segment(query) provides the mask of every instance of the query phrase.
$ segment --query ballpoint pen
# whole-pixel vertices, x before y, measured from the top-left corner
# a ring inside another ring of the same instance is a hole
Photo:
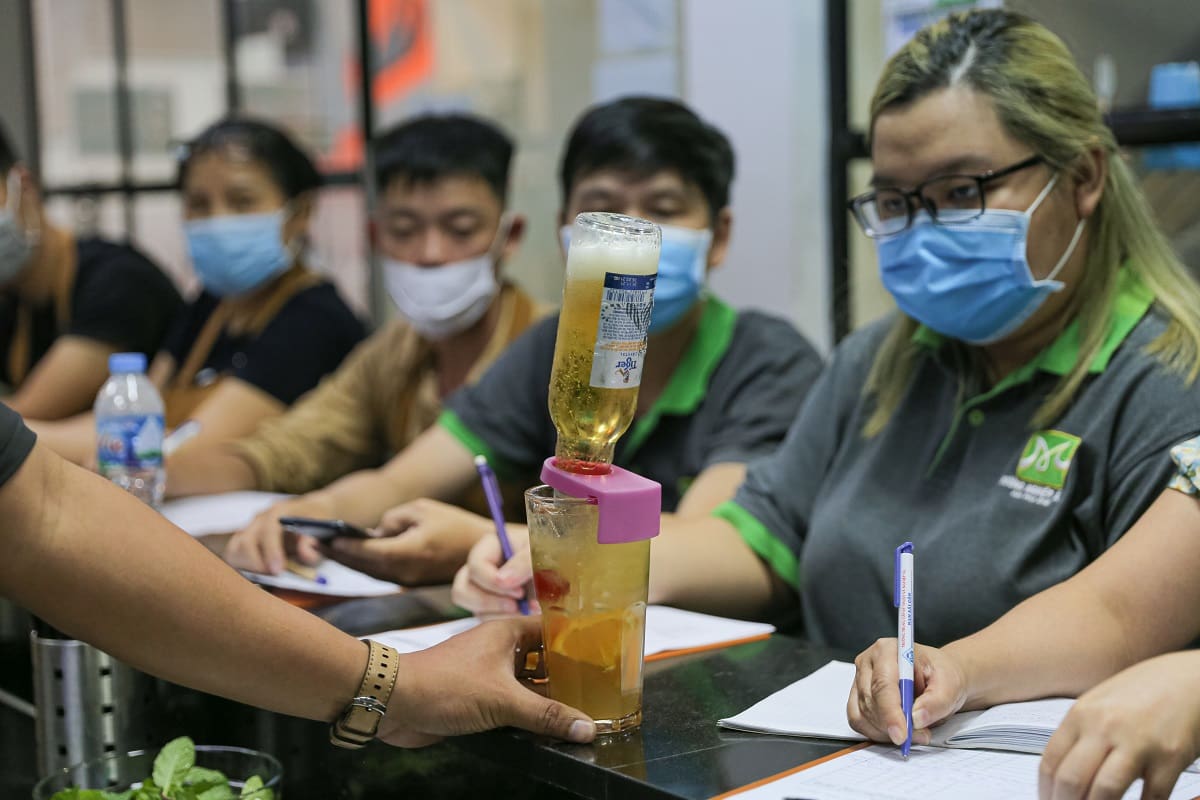
[[[500,544],[504,561],[507,562],[513,555],[511,544],[507,536],[504,518],[502,501],[498,482],[495,474],[488,464],[486,457],[479,455],[475,459],[476,468],[479,473]],[[516,601],[521,614],[528,615],[529,611],[528,601],[524,596]]]
[[[914,622],[913,573],[914,559],[912,542],[906,542],[895,550],[894,583],[894,604],[898,609],[898,658],[899,686],[903,711],[907,722],[907,731],[905,740],[901,747],[902,756],[907,760],[910,752],[913,730],[912,711],[914,696]]]

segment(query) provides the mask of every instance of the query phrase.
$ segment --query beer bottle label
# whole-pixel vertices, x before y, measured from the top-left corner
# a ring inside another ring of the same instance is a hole
[[[634,388],[639,387],[646,348],[646,340],[652,308],[656,275],[636,275],[605,272],[597,333],[589,385],[595,388]]]

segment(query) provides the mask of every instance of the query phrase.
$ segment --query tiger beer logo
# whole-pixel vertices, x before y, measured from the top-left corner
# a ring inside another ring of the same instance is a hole
[[[1030,437],[1018,462],[1016,476],[1025,482],[1062,490],[1075,453],[1081,442],[1080,437],[1054,430],[1037,431]]]
[[[629,383],[632,372],[637,368],[638,362],[633,357],[629,356],[618,362],[615,367],[616,372],[622,377],[624,383]]]

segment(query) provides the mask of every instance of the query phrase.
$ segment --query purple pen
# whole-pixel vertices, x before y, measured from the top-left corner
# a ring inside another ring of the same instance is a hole
[[[498,482],[494,472],[490,467],[485,456],[478,454],[475,458],[475,465],[480,477],[501,547],[504,563],[513,557],[513,551],[506,531],[501,494]],[[516,601],[521,614],[528,615],[529,611],[528,601],[524,596]]]

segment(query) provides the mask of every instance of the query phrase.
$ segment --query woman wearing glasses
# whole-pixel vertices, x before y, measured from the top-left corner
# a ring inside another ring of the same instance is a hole
[[[306,264],[305,242],[321,178],[309,156],[280,129],[252,119],[228,118],[212,124],[187,145],[178,167],[186,243],[202,291],[176,318],[148,372],[164,398],[167,428],[176,429],[190,421],[191,447],[200,442],[214,443],[248,435],[265,419],[278,415],[332,371],[364,336],[363,327],[332,284]],[[94,420],[90,412],[65,421],[33,425],[42,442],[75,463],[89,463],[95,454]]]
[[[871,105],[872,190],[851,203],[857,220],[877,244],[882,280],[901,310],[842,341],[777,453],[751,465],[737,495],[705,522],[665,527],[653,550],[652,600],[728,614],[763,616],[799,604],[804,635],[819,643],[856,651],[896,630],[893,590],[893,550],[906,540],[915,543],[916,636],[938,645],[980,630],[1027,597],[1073,576],[1119,539],[1166,489],[1173,470],[1169,449],[1200,431],[1200,291],[1161,236],[1097,109],[1096,99],[1063,43],[1045,28],[1016,13],[992,10],[953,16],[924,30],[888,63]],[[503,610],[521,576],[473,556],[457,599],[480,610]]]

